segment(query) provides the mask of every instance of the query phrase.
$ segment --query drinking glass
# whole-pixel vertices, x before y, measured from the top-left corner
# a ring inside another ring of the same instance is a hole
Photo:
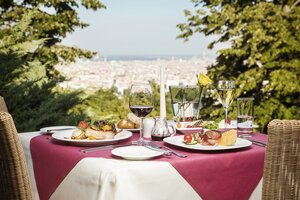
[[[228,109],[233,100],[234,96],[235,82],[232,80],[221,80],[219,81],[218,82],[218,88],[217,86],[218,92],[218,99],[222,105],[224,109],[225,113],[225,130],[227,127],[227,119]]]
[[[239,137],[244,138],[250,138],[252,137],[253,127],[253,120],[254,108],[253,104],[254,98],[248,97],[249,98],[246,97],[242,98],[238,98],[237,101],[237,132]]]
[[[133,113],[135,115],[141,119],[140,126],[140,137],[138,141],[137,140],[138,145],[143,145],[147,144],[143,136],[143,118],[148,115],[152,111],[154,102],[153,100],[153,96],[152,91],[150,84],[144,84],[140,83],[142,84],[133,84],[131,87],[129,99],[129,107],[130,109]]]
[[[201,99],[201,91],[199,90],[199,86],[193,85],[187,85],[185,86],[179,85],[175,86],[169,86],[170,95],[172,107],[173,114],[180,122],[180,119],[184,119],[188,117],[198,119]]]

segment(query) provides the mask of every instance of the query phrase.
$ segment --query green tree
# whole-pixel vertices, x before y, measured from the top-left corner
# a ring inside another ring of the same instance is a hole
[[[129,111],[128,104],[125,106],[123,101],[117,94],[117,92],[114,87],[110,89],[100,89],[95,92],[92,94],[85,97],[80,105],[78,105],[73,109],[72,110],[73,112],[80,116],[84,116],[92,120],[106,119],[111,120],[116,122],[120,119],[124,119]]]
[[[28,11],[35,10],[35,11],[32,15],[32,19],[28,28],[25,33],[28,39],[31,40],[47,39],[38,49],[31,54],[27,55],[28,59],[38,58],[44,65],[46,63],[48,75],[56,75],[55,73],[54,66],[61,61],[75,61],[77,57],[91,58],[94,53],[75,47],[70,47],[60,44],[61,40],[66,37],[68,33],[74,32],[75,28],[84,28],[89,25],[80,21],[77,10],[80,6],[88,9],[97,10],[106,7],[98,0],[82,0],[78,1],[70,0],[22,0],[18,1],[8,0],[6,1],[0,1],[0,11],[1,21],[8,25],[11,25],[18,22],[22,17],[28,13]]]
[[[71,112],[71,108],[80,103],[79,91],[74,92],[63,90],[57,84],[65,79],[53,67],[60,62],[70,62],[79,57],[89,58],[95,53],[77,48],[60,45],[60,41],[69,33],[74,31],[77,28],[83,28],[88,25],[79,20],[76,10],[80,5],[88,9],[96,10],[105,7],[97,0],[84,0],[80,1],[66,0],[49,1],[39,0],[34,0],[14,1],[11,0],[7,1],[0,1],[0,91],[0,95],[4,97],[8,106],[10,112],[13,116],[19,131],[23,131],[36,130],[43,126],[75,123],[81,117]]]
[[[187,22],[177,25],[182,32],[178,37],[186,40],[195,33],[202,33],[207,36],[214,35],[218,37],[208,47],[212,49],[216,43],[227,43],[229,47],[218,51],[218,55],[215,63],[208,67],[208,73],[215,83],[220,79],[231,79],[236,80],[236,97],[245,96],[255,96],[255,111],[256,121],[261,127],[265,127],[268,122],[274,118],[285,119],[300,119],[299,105],[300,87],[299,81],[300,69],[300,28],[299,24],[300,20],[300,0],[278,1],[252,1],[247,0],[241,1],[209,0],[192,0],[195,5],[195,12],[185,11]],[[206,105],[202,111],[205,116],[212,118],[222,114],[221,105],[215,105],[216,99],[211,95],[205,99]],[[235,108],[235,104],[232,104],[231,110]],[[235,111],[231,113],[234,115]]]
[[[43,44],[44,40],[29,40],[25,34],[31,22],[34,11],[30,11],[21,18],[19,22],[11,26],[1,24],[0,35],[0,94],[5,97],[5,99],[8,104],[9,112],[13,114],[14,120],[19,131],[20,132],[25,131],[36,130],[43,126],[55,124],[68,124],[76,119],[76,116],[68,112],[69,108],[80,102],[80,98],[77,98],[78,92],[67,92],[61,93],[60,88],[56,86],[56,81],[51,81],[46,75],[46,66],[44,65],[36,58],[29,61],[26,59],[27,55],[37,49]]]

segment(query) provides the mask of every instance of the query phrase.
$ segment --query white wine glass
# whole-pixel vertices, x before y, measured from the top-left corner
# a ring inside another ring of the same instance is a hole
[[[225,113],[225,121],[224,119],[225,125],[225,130],[227,127],[227,121],[228,109],[233,100],[234,97],[235,81],[231,80],[220,80],[219,79],[217,88],[218,90],[218,99],[222,105],[224,109]]]
[[[146,145],[147,143],[143,136],[143,129],[144,131],[143,124],[143,118],[148,115],[152,111],[154,103],[152,91],[150,84],[144,84],[140,83],[142,84],[133,84],[131,87],[129,98],[129,107],[130,109],[133,113],[135,115],[141,119],[140,124],[140,137],[138,141],[137,140],[138,145]]]

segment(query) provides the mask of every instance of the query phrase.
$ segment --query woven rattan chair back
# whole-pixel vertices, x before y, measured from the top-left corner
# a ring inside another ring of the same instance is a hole
[[[266,151],[266,156],[264,166],[263,185],[262,200],[300,200],[300,120],[272,120],[268,126],[268,143]]]
[[[12,118],[10,114],[6,112],[0,112],[0,200],[31,200],[32,198],[31,190],[25,157],[25,155],[15,126]]]
[[[3,97],[1,95],[0,98],[0,111],[8,112],[8,110],[5,102]]]

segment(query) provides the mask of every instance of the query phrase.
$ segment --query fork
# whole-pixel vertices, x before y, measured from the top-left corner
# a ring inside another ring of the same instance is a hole
[[[98,147],[94,147],[90,148],[80,149],[80,151],[84,153],[88,153],[97,151],[106,150],[110,150],[118,147],[122,147],[134,145],[136,144],[133,142],[129,143],[121,144],[111,145],[107,145]]]
[[[48,129],[43,132],[43,134],[51,134],[55,132],[56,131],[72,130],[73,130],[77,129],[75,127],[73,128],[67,128],[53,129]]]
[[[161,148],[165,148],[166,149],[171,153],[175,154],[176,156],[184,158],[188,156],[187,155],[179,153],[173,150],[168,147],[164,146],[160,147]]]
[[[267,145],[267,143],[262,142],[254,140],[248,138],[248,140],[252,142],[254,144],[259,146],[266,147]]]
[[[162,150],[156,143],[151,141],[152,142],[150,142],[146,145],[144,145],[145,147],[155,151],[159,151],[164,153],[164,155],[169,156],[171,155],[171,152],[166,150]]]
[[[155,150],[157,149],[158,150],[166,152],[170,154],[172,153],[177,156],[180,157],[184,158],[188,156],[183,154],[182,154],[175,151],[165,146],[163,146],[159,147],[156,143],[152,142],[150,142],[149,145]],[[164,150],[165,149],[167,150]]]

